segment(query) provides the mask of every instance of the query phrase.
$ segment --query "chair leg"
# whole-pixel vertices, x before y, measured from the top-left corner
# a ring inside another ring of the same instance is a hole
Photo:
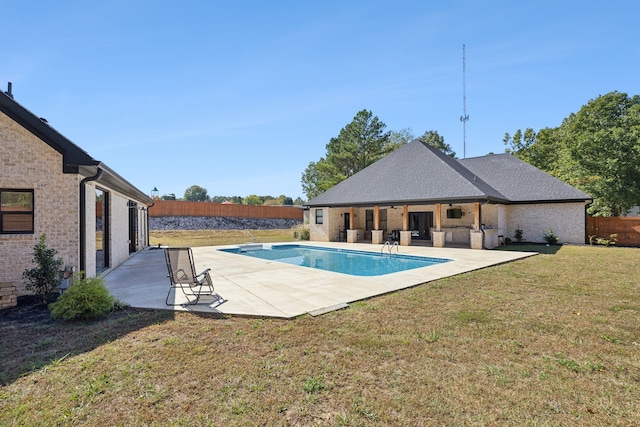
[[[177,306],[194,305],[198,303],[200,295],[195,293],[190,294],[186,293],[183,286],[178,285],[174,286],[171,286],[169,290],[165,301],[166,305],[171,306]],[[176,297],[177,297],[178,288],[182,289],[182,292],[187,300],[187,303],[169,303],[169,298],[173,289]],[[188,295],[193,295],[196,297],[195,300],[191,300]]]

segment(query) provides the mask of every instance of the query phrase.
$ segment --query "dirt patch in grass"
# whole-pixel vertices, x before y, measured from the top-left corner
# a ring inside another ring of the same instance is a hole
[[[19,365],[0,388],[0,425],[307,425],[338,426],[423,425],[634,425],[640,417],[640,332],[637,319],[640,314],[639,249],[563,247],[552,255],[541,255],[437,281],[352,304],[349,308],[317,317],[303,316],[293,320],[202,317],[192,313],[167,314],[129,311],[88,324],[42,323],[14,324],[21,332],[0,329],[3,369],[6,361]],[[24,360],[33,356],[33,330],[41,334],[36,340],[56,356],[41,352],[41,366],[30,370]],[[12,351],[4,350],[9,341]]]

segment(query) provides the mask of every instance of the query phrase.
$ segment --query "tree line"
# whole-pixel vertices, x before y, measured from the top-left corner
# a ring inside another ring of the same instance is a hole
[[[268,195],[264,196],[260,196],[253,194],[245,197],[235,196],[209,196],[206,188],[198,185],[192,185],[186,189],[182,200],[189,201],[195,201],[215,203],[223,203],[228,202],[236,204],[273,206],[284,205],[300,205],[304,204],[304,200],[299,197],[294,200],[290,197],[283,195],[276,197]],[[174,194],[168,194],[160,197],[161,200],[178,200]]]
[[[594,216],[624,216],[631,207],[640,204],[640,95],[629,96],[625,93],[614,91],[591,100],[576,113],[569,114],[558,127],[548,127],[536,131],[531,128],[519,129],[512,135],[506,132],[503,141],[508,147],[506,151],[592,196],[595,200],[588,208],[588,213]]]
[[[614,91],[589,101],[576,113],[571,113],[558,127],[552,128],[518,130],[512,135],[506,133],[502,141],[508,146],[505,151],[579,189],[593,197],[594,201],[588,208],[588,213],[594,216],[623,216],[630,208],[640,204],[640,97]],[[416,138],[410,128],[397,131],[385,131],[386,124],[366,109],[359,112],[326,146],[326,154],[318,160],[310,162],[302,174],[301,182],[303,190],[308,198],[313,198]],[[437,131],[430,130],[417,138],[455,158],[456,154]]]
[[[507,147],[505,151],[581,190],[593,197],[594,201],[588,208],[588,213],[595,216],[623,216],[630,208],[640,204],[640,97],[614,91],[591,100],[576,113],[571,113],[558,127],[552,128],[516,130],[514,134],[505,133],[503,142]],[[309,199],[313,198],[416,138],[410,128],[386,132],[386,124],[370,111],[363,109],[327,143],[325,156],[308,164],[301,177],[302,190]],[[229,202],[251,205],[301,205],[306,202],[299,197],[295,200],[283,195],[277,197],[250,195],[243,198],[238,196],[208,196],[206,188],[194,185],[185,190],[184,200],[206,201],[218,203]],[[456,154],[437,131],[427,130],[418,139],[455,158]],[[166,195],[162,199],[175,199],[175,195]]]

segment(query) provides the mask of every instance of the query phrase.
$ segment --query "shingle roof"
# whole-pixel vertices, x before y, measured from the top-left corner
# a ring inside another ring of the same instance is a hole
[[[501,203],[543,201],[591,200],[589,196],[540,170],[508,154],[484,156],[471,159],[457,160],[418,140],[414,140],[309,201],[308,206],[334,206],[386,204],[413,204],[438,202],[491,201]]]
[[[592,200],[591,196],[531,165],[509,154],[498,154],[459,160],[462,165],[473,173],[482,176],[483,180],[502,194],[511,202],[518,203],[537,202],[578,201]]]

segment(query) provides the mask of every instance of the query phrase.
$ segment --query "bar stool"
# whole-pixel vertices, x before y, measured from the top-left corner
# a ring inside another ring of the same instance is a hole
[[[504,241],[504,236],[502,235],[498,235],[498,242],[499,246],[506,246],[505,239]]]

